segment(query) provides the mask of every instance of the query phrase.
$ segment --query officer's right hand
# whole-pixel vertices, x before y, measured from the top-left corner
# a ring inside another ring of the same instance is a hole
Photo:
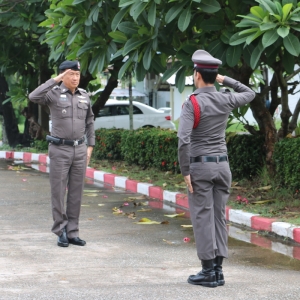
[[[60,82],[61,82],[64,76],[72,70],[70,69],[65,70],[63,73],[61,73],[57,76],[53,78],[55,81],[59,83]]]
[[[184,176],[184,180],[190,193],[193,193],[193,188],[191,183],[191,179],[190,175],[186,175],[188,176]]]
[[[225,76],[223,76],[219,74],[218,74],[216,78],[216,80],[217,82],[222,84],[224,80]]]

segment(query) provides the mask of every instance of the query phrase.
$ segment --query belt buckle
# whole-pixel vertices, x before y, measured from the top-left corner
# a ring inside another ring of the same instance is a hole
[[[78,140],[75,140],[73,146],[75,146],[73,147],[78,146]]]

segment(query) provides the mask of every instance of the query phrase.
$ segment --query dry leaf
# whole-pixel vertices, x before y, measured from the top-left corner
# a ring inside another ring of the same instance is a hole
[[[80,206],[85,207],[83,206],[88,207],[91,205],[83,205],[83,204]]]
[[[146,196],[144,195],[140,196],[134,197],[128,197],[128,199],[133,200],[147,199],[146,198]]]
[[[181,227],[188,228],[192,228],[194,226],[190,225],[181,225]]]
[[[99,218],[103,218],[105,216],[101,215],[100,214]]]
[[[83,194],[84,196],[95,197],[100,195],[95,193],[91,193],[89,194]]]
[[[185,212],[182,213],[170,215],[164,215],[164,216],[172,218],[183,216],[185,215]]]
[[[270,185],[267,186],[258,188],[256,189],[258,190],[269,190],[273,187]]]
[[[137,218],[136,217],[135,212],[130,212],[132,213],[126,213],[125,215],[129,216],[128,217],[128,218],[133,219]]]
[[[161,224],[166,225],[170,224],[169,223],[169,221],[162,221]]]
[[[145,225],[154,224],[161,224],[161,222],[153,221],[147,218],[143,218],[141,219],[137,222],[133,222],[136,224],[141,224]]]
[[[262,201],[256,201],[250,203],[252,204],[262,204],[274,202],[276,200],[260,200]]]
[[[98,204],[98,206],[104,206],[106,204]]]
[[[145,212],[152,211],[152,209],[146,209],[142,208],[142,209],[136,211],[139,212]]]
[[[86,190],[86,189],[82,191],[85,193],[97,193],[102,191],[100,190]]]
[[[164,239],[162,240],[168,244],[173,244],[175,243]]]

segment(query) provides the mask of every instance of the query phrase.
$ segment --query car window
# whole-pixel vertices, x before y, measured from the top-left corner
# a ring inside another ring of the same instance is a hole
[[[129,115],[129,105],[119,105],[121,106],[116,106],[115,109],[116,115]],[[143,113],[137,106],[133,106],[133,114],[143,114]]]
[[[97,118],[98,117],[112,116],[112,108],[109,106],[107,106],[105,107],[99,111]]]
[[[143,113],[138,107],[134,106],[133,107],[133,114],[143,114]]]
[[[116,106],[116,115],[129,115],[129,106],[123,105],[118,105],[120,106]]]

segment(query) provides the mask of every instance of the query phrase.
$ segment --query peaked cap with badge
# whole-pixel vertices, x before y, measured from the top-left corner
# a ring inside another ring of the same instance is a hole
[[[222,61],[216,58],[215,58],[210,54],[204,50],[198,50],[196,51],[195,51],[192,57],[192,61],[194,62],[194,67],[200,68],[213,69],[217,69],[222,63]]]
[[[67,61],[62,62],[59,67],[59,70],[62,71],[69,69],[76,71],[80,71],[80,65],[79,61],[75,60],[76,61],[71,61],[65,60]]]

